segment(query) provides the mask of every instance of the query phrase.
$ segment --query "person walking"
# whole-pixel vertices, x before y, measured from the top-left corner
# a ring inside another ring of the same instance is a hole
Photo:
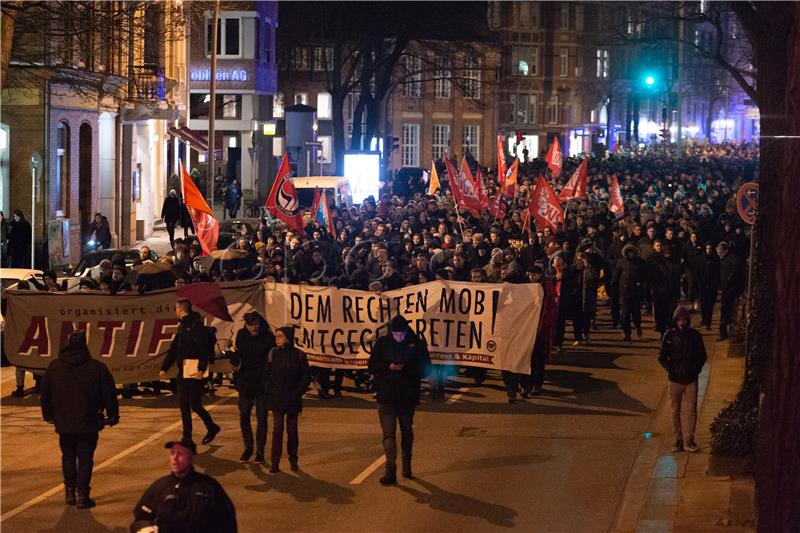
[[[90,239],[93,239],[97,244],[97,246],[103,249],[109,249],[111,246],[112,236],[108,219],[100,213],[98,212],[94,214],[94,219],[90,225],[89,230]]]
[[[653,313],[655,324],[655,330],[663,335],[669,327],[671,319],[681,294],[681,279],[683,268],[673,259],[671,246],[664,245],[663,241],[657,239],[653,246],[654,252],[647,261],[650,284],[652,291]]]
[[[214,343],[199,314],[193,311],[191,301],[182,298],[175,303],[175,312],[179,322],[178,330],[162,365],[160,373],[161,379],[165,379],[168,371],[173,365],[177,365],[177,390],[183,427],[183,438],[192,440],[192,411],[199,415],[208,432],[202,440],[202,445],[212,442],[221,429],[202,405],[203,386],[209,364],[213,357]]]
[[[599,273],[595,268],[585,252],[580,251],[575,254],[575,267],[577,271],[578,279],[578,287],[577,292],[579,300],[578,311],[581,315],[582,336],[587,345],[590,341],[590,337],[591,325],[596,314]]]
[[[132,533],[157,531],[161,533],[237,533],[236,509],[221,484],[211,476],[197,472],[194,468],[194,457],[197,451],[195,443],[188,439],[167,442],[164,447],[169,450],[170,474],[158,479],[146,489],[134,508],[134,523],[129,527]]]
[[[41,407],[43,419],[55,426],[62,454],[62,471],[64,478],[66,505],[76,505],[80,509],[95,507],[95,501],[90,498],[90,485],[93,467],[93,458],[100,432],[107,421],[110,427],[119,423],[119,409],[113,377],[105,364],[92,358],[87,346],[85,331],[80,330],[71,334],[66,347],[61,350],[57,359],[51,362],[44,374],[41,385]]]
[[[236,218],[242,197],[242,192],[237,180],[233,179],[231,183],[225,190],[225,207],[230,218]]]
[[[235,341],[235,349],[226,353],[236,369],[236,387],[239,394],[239,418],[244,446],[244,450],[240,458],[242,462],[248,461],[253,453],[253,432],[251,424],[251,414],[254,406],[256,415],[255,462],[265,463],[264,453],[267,437],[267,400],[268,356],[271,349],[275,347],[275,338],[262,316],[254,311],[244,315],[245,327],[238,331]]]
[[[575,340],[573,344],[578,345],[583,339],[582,313],[580,311],[580,299],[578,291],[578,273],[574,266],[567,264],[563,254],[557,254],[552,261],[554,275],[553,279],[558,302],[558,310],[554,343],[557,349],[561,349],[565,333],[567,319],[572,321]]]
[[[695,275],[700,306],[701,324],[707,330],[711,330],[711,326],[714,308],[718,294],[720,278],[720,270],[719,259],[712,243],[706,243],[704,247],[704,253],[695,259]]]
[[[420,391],[421,381],[430,362],[430,356],[425,341],[412,331],[404,317],[397,315],[389,323],[389,332],[376,340],[367,365],[374,378],[379,418],[383,435],[383,446],[386,459],[385,475],[379,480],[382,485],[396,484],[396,461],[397,455],[396,432],[399,423],[401,435],[402,463],[402,475],[408,479],[412,478],[413,419],[416,407],[420,401]]]
[[[670,402],[675,442],[673,452],[687,451],[694,452],[698,450],[695,440],[695,433],[697,417],[698,385],[698,378],[707,358],[703,338],[699,331],[690,327],[690,313],[685,307],[677,307],[674,313],[674,327],[666,332],[662,339],[658,362],[667,371]],[[685,403],[688,417],[686,431],[682,429],[681,414]]]
[[[631,320],[636,328],[638,337],[642,337],[641,302],[646,271],[644,261],[640,258],[638,248],[630,243],[623,247],[623,255],[617,263],[613,277],[611,282],[618,288],[620,301],[621,323],[624,334],[623,341],[631,341]]]
[[[311,374],[306,355],[294,346],[294,328],[286,325],[275,332],[275,347],[270,350],[268,361],[270,374],[269,385],[269,405],[273,415],[273,428],[270,473],[279,473],[279,465],[282,454],[284,427],[287,434],[287,451],[291,469],[295,471],[299,470],[298,458],[299,438],[298,428],[299,416],[302,410],[302,397],[311,382]]]
[[[744,291],[746,286],[746,273],[744,260],[739,256],[731,252],[728,243],[722,242],[717,245],[716,250],[719,257],[719,281],[721,293],[720,310],[719,341],[723,341],[728,338],[730,326],[736,321],[736,314],[738,299]]]
[[[181,205],[177,193],[174,189],[171,189],[163,202],[161,216],[165,223],[168,233],[171,247],[174,247],[174,238],[175,228],[181,216]]]

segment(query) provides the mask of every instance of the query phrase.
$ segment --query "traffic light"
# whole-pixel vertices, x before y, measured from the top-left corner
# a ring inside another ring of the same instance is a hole
[[[655,85],[656,79],[654,75],[649,73],[645,75],[643,79],[645,86],[649,87],[653,87]]]
[[[399,149],[400,145],[400,138],[395,136],[387,136],[386,139],[385,145],[388,149],[388,153],[394,152],[392,151]]]
[[[664,142],[669,142],[671,139],[670,131],[669,128],[664,128],[660,130],[661,134],[660,136]]]

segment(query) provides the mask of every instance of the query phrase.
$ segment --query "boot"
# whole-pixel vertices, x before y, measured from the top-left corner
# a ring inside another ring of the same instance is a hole
[[[91,508],[95,507],[96,503],[94,500],[89,497],[90,493],[90,489],[78,489],[78,494],[77,509],[84,509]]]
[[[240,457],[240,462],[246,462],[249,460],[253,453],[253,448],[251,447],[246,447],[241,456]]]
[[[402,477],[409,479],[413,479],[412,469],[411,464],[411,455],[403,456],[402,463]]]
[[[18,398],[22,398],[25,396],[24,387],[22,386],[17,386],[15,390],[11,393],[12,396]]]
[[[68,505],[73,506],[77,504],[76,489],[75,487],[65,487],[65,503]]]
[[[381,485],[393,485],[397,483],[396,472],[396,464],[386,464],[385,475],[381,477],[379,481]]]

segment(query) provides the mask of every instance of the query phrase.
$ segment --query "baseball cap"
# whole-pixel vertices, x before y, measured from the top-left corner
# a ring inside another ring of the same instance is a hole
[[[179,445],[190,450],[192,454],[196,454],[197,452],[196,444],[189,438],[181,438],[180,440],[170,441],[165,444],[165,449],[171,449],[175,445]]]

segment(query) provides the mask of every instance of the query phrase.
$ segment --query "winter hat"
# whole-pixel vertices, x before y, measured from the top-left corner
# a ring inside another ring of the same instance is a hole
[[[295,329],[291,326],[285,326],[277,329],[284,334],[287,339],[289,345],[292,346],[294,342]]]
[[[401,315],[396,315],[389,323],[389,327],[390,331],[397,332],[406,331],[408,328],[408,321]]]

